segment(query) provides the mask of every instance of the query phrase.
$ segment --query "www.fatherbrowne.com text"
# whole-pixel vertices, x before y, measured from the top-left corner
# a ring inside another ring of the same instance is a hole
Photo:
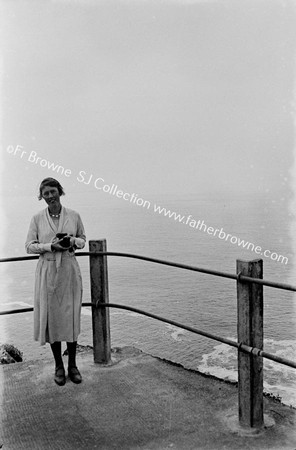
[[[179,223],[185,224],[194,229],[201,231],[210,235],[229,242],[232,244],[254,252],[258,255],[264,256],[273,260],[286,264],[288,263],[288,258],[282,255],[280,255],[267,249],[265,250],[260,246],[256,245],[251,242],[246,241],[234,235],[227,233],[221,228],[215,228],[211,226],[207,226],[204,220],[196,220],[190,215],[186,216],[178,214],[163,207],[158,206],[154,204],[154,212],[167,217]]]

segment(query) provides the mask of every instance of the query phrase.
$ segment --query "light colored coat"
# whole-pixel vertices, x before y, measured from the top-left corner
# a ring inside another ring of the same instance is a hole
[[[86,240],[83,224],[78,213],[68,208],[62,207],[58,224],[56,224],[49,214],[48,208],[41,211],[32,218],[27,237],[25,247],[28,254],[40,254],[35,276],[34,309],[34,339],[39,341],[42,346],[47,342],[52,343],[56,341],[76,342],[80,331],[80,321],[82,297],[82,280],[79,266],[74,253],[67,251],[60,252],[51,250],[51,244],[54,240],[57,233],[66,233],[75,237],[75,244],[77,248],[83,248]]]

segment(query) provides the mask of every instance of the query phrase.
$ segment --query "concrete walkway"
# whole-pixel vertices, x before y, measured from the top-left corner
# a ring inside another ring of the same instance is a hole
[[[255,434],[239,429],[237,418],[237,387],[157,359],[132,348],[123,348],[113,352],[113,365],[103,367],[93,363],[92,351],[78,354],[78,365],[83,376],[83,383],[75,386],[68,378],[65,386],[59,387],[53,382],[53,361],[49,360],[19,363],[0,367],[1,422],[0,441],[3,450],[84,449],[212,449],[279,449],[296,450],[295,410],[269,398],[265,398],[266,428]]]

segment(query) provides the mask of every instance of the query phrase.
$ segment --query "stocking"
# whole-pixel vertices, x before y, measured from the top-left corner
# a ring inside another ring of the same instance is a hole
[[[67,342],[68,356],[68,367],[76,367],[76,351],[77,341],[73,342]]]
[[[63,363],[61,351],[61,342],[57,341],[52,344],[50,344],[51,346],[51,348],[55,361],[56,368],[61,367],[63,367]]]

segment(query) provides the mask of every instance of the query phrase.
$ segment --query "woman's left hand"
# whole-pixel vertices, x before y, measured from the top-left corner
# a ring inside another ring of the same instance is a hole
[[[73,247],[75,244],[75,238],[72,236],[70,236],[70,247]]]

